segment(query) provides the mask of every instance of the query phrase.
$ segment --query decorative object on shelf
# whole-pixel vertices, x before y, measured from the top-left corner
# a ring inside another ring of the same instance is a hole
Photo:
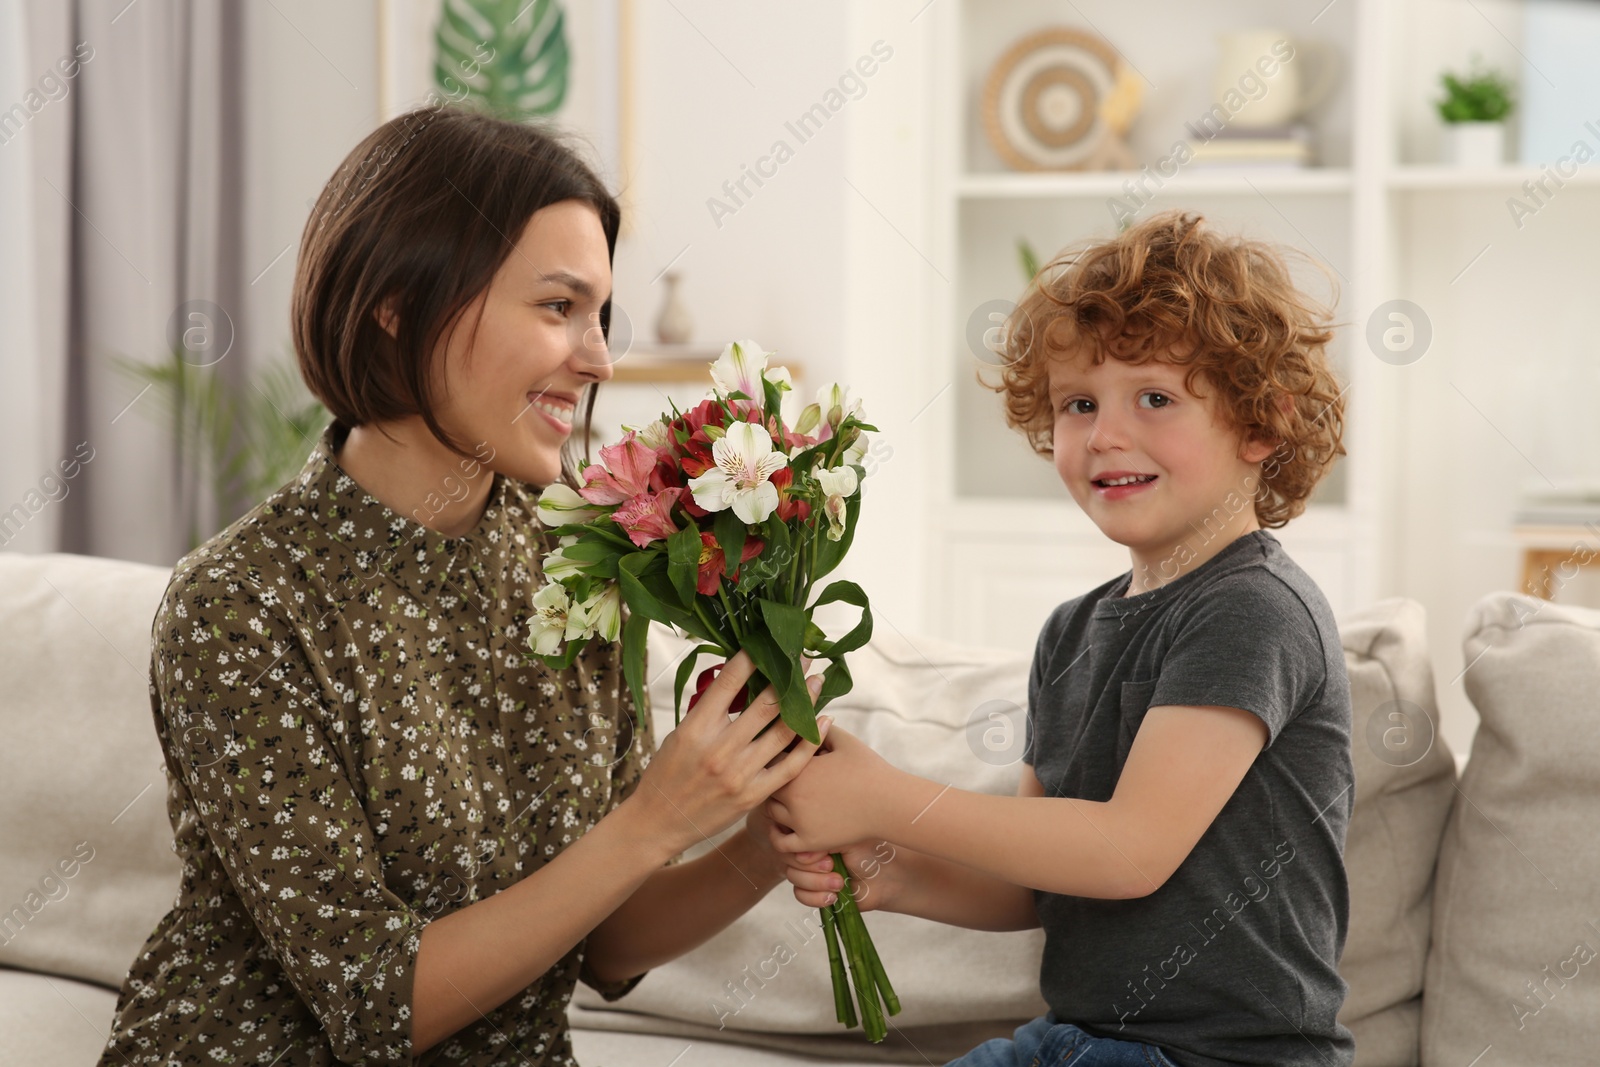
[[[1322,103],[1337,85],[1341,69],[1340,55],[1334,47],[1320,41],[1297,39],[1281,29],[1257,27],[1218,34],[1219,56],[1213,79],[1214,103],[1228,112],[1226,129],[1272,129],[1292,126],[1299,118]],[[1303,57],[1313,57],[1314,75],[1307,80],[1302,73]]]
[[[1034,32],[1014,43],[990,69],[983,92],[981,108],[984,127],[993,149],[1008,166],[1020,170],[1076,170],[1135,169],[1137,164],[1123,139],[1139,110],[1142,92],[1138,76],[1105,39],[1096,34],[1069,27],[1053,27]]]
[[[675,725],[688,681],[701,654],[729,660],[742,650],[757,667],[730,710],[737,714],[773,685],[784,725],[815,745],[822,740],[816,713],[853,687],[845,656],[870,640],[873,622],[867,595],[854,581],[821,582],[844,561],[858,524],[869,432],[877,432],[842,385],[825,385],[792,425],[785,425],[780,402],[793,383],[785,367],[768,367],[770,353],[751,340],[729,344],[708,371],[714,394],[685,413],[674,409],[599,451],[601,462],[581,466],[582,489],[555,482],[540,495],[537,518],[559,542],[541,561],[548,581],[535,595],[527,649],[550,669],[567,670],[590,640],[622,641],[623,676],[638,710],[646,708],[648,621],[670,626],[700,641],[678,665],[673,694]],[[845,883],[835,903],[821,908],[837,1020],[848,1029],[860,1024],[870,1042],[880,1043],[901,1006],[859,912],[856,882],[836,852],[833,864]],[[814,610],[835,601],[860,608],[859,624],[832,640],[813,619]],[[809,693],[804,658],[829,661],[816,694]],[[701,673],[690,708],[715,676],[720,664]]]
[[[683,301],[679,288],[683,274],[674,270],[669,270],[662,276],[666,289],[664,300],[655,323],[656,338],[662,345],[684,345],[688,343],[692,334],[692,320]]]
[[[1443,149],[1444,161],[1462,167],[1497,167],[1504,161],[1504,122],[1514,108],[1513,84],[1501,71],[1483,67],[1479,55],[1474,53],[1470,71],[1463,77],[1447,71],[1441,73],[1440,81],[1447,94],[1434,102],[1445,125]]]
[[[1225,127],[1208,139],[1189,138],[1187,142],[1192,156],[1190,167],[1245,167],[1302,168],[1312,164],[1311,129],[1303,121],[1281,126],[1239,128],[1232,126]]]

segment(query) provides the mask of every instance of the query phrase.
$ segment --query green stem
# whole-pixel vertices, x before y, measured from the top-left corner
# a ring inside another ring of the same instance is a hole
[[[841,954],[835,918],[830,907],[825,906],[818,909],[822,919],[828,952],[837,1020],[847,1028],[853,1028],[858,1024],[851,1000],[849,986]]]
[[[727,598],[724,585],[719,577],[718,586],[718,595],[723,605],[736,638],[736,642],[742,647],[743,641],[742,633],[738,625],[737,616]]]
[[[844,886],[835,903],[836,919],[840,919],[840,928],[860,1009],[863,1028],[870,1042],[877,1043],[884,1039],[887,1029],[878,995],[878,989],[868,965],[861,943],[865,935],[865,928],[851,922],[852,914],[859,922],[859,914],[853,895],[849,873],[841,854],[833,853],[832,857],[835,870],[844,879]]]

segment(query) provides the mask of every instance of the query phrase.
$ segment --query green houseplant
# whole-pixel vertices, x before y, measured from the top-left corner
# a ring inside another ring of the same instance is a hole
[[[1441,73],[1439,81],[1446,94],[1433,102],[1444,124],[1444,160],[1459,166],[1493,167],[1503,162],[1505,121],[1515,108],[1514,88],[1510,79],[1497,70],[1484,67],[1479,56],[1474,54],[1471,70],[1462,76],[1448,71]]]
[[[167,426],[181,464],[199,478],[209,478],[217,509],[216,522],[205,522],[194,508],[188,509],[188,542],[190,551],[294,476],[303,465],[330,416],[322,404],[308,394],[292,361],[278,360],[263,367],[241,387],[234,387],[212,366],[198,366],[190,361],[191,353],[180,346],[171,350],[164,361],[149,363],[118,354],[111,357],[114,368],[137,384],[152,386],[153,403],[139,405],[147,416]]]

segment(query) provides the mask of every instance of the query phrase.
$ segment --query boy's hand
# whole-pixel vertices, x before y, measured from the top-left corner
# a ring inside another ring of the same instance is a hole
[[[875,826],[896,769],[864,743],[834,723],[823,738],[822,744],[798,776],[772,793],[763,808],[772,821],[789,830],[778,834],[775,848],[784,852],[831,852],[853,842],[882,837]]]
[[[895,910],[895,902],[902,890],[904,862],[898,868],[893,863],[901,853],[888,841],[860,841],[840,850],[850,875],[857,904],[862,913],[873,910]],[[818,908],[832,905],[842,887],[842,879],[835,871],[831,854],[821,852],[801,852],[787,855],[789,865],[785,876],[792,886],[795,898],[804,905]]]

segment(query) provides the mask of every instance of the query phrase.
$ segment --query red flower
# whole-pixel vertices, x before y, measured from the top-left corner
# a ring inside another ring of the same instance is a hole
[[[776,514],[780,520],[787,522],[797,517],[803,522],[808,518],[811,508],[810,502],[791,496],[793,473],[791,468],[785,467],[771,474],[769,481],[778,489],[779,499]]]
[[[702,544],[696,588],[701,595],[716,595],[725,566],[725,555],[716,537],[712,533],[701,531]],[[740,565],[759,554],[764,544],[759,538],[746,537],[741,554]],[[737,580],[739,567],[735,566],[732,580]]]
[[[687,707],[692,708],[720,671],[725,664],[717,664],[702,671],[697,677],[695,692],[691,696]],[[743,711],[746,705],[746,695],[742,688],[734,697],[729,708],[729,713],[737,713]]]

